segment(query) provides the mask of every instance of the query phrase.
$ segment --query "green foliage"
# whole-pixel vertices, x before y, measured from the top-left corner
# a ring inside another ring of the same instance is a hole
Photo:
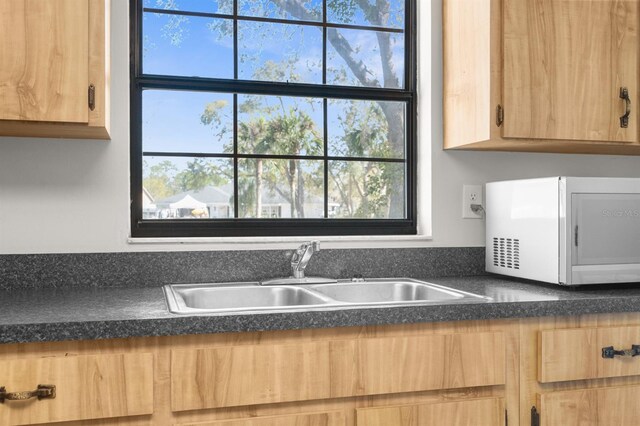
[[[288,114],[274,117],[267,124],[265,137],[263,142],[267,150],[276,155],[299,155],[303,153],[307,155],[321,155],[323,150],[323,141],[314,121],[309,115],[304,112],[291,108]]]
[[[187,164],[187,168],[176,175],[173,183],[178,192],[195,191],[201,190],[207,186],[220,186],[225,185],[228,181],[225,176],[228,174],[227,170],[214,163],[202,158],[196,158]]]
[[[187,16],[177,15],[169,15],[167,24],[162,28],[162,37],[168,39],[171,45],[176,46],[180,46],[187,37],[189,33],[189,28],[187,24],[189,23],[189,19]]]
[[[355,14],[356,10],[356,2],[353,0],[327,0],[327,9],[332,10],[341,22],[348,22],[352,20]]]
[[[182,192],[193,191],[198,191],[209,185],[220,186],[227,184],[234,173],[229,174],[229,168],[221,166],[217,163],[204,158],[196,158],[186,164],[186,168],[180,171],[172,161],[166,160],[149,167],[147,161],[144,162],[143,170],[147,171],[143,180],[143,185],[156,200],[161,200]]]
[[[267,120],[263,114],[250,120],[238,124],[238,142],[240,151],[257,154],[290,155],[320,155],[322,151],[323,141],[314,121],[308,114],[299,110],[292,106],[286,114],[275,115]],[[262,192],[257,190],[264,182],[272,195],[277,193],[288,201],[292,207],[292,217],[304,217],[302,206],[305,196],[305,186],[299,183],[302,172],[299,161],[291,160],[271,160],[254,159],[243,160],[244,170],[239,175],[239,192],[243,194],[242,203],[245,211],[254,211],[250,206],[259,206],[261,202]],[[256,101],[251,99],[251,112],[258,112]],[[319,173],[312,173],[311,177],[317,179]],[[257,210],[254,215],[259,216]]]
[[[173,184],[171,176],[175,173],[176,169],[172,162],[167,160],[150,167],[149,168],[145,159],[143,170],[149,170],[149,172],[143,181],[143,185],[156,200],[168,197],[174,194]]]
[[[201,123],[206,126],[210,126],[214,131],[214,135],[222,140],[227,133],[233,132],[233,129],[228,128],[225,124],[232,121],[231,117],[232,113],[227,100],[218,100],[206,104],[203,112],[200,118]],[[225,146],[225,152],[231,152],[234,148],[231,146]]]

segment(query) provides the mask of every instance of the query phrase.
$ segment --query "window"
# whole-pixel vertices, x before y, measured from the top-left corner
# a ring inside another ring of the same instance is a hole
[[[131,220],[133,237],[254,236],[416,234],[416,46],[415,0],[131,0]]]

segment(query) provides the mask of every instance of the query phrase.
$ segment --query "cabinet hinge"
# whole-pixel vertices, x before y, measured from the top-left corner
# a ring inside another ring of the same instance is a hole
[[[88,89],[88,105],[90,110],[93,111],[95,108],[95,85],[91,84]]]
[[[498,106],[496,108],[496,124],[499,128],[503,124],[504,118],[504,112],[503,108],[499,103]]]
[[[534,406],[532,406],[531,411],[531,426],[540,426],[540,415],[536,407]]]

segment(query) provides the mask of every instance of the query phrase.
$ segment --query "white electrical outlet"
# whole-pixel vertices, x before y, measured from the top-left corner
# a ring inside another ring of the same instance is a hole
[[[482,185],[463,185],[463,189],[462,218],[467,219],[481,219],[484,217],[482,209],[475,209],[478,211],[474,211],[471,205],[478,205],[484,207],[483,200],[483,189]]]

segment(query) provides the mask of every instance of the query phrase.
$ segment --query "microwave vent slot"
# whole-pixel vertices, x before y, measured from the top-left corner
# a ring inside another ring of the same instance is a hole
[[[494,266],[510,269],[520,269],[519,254],[519,239],[509,238],[501,238],[493,237],[493,262]]]

